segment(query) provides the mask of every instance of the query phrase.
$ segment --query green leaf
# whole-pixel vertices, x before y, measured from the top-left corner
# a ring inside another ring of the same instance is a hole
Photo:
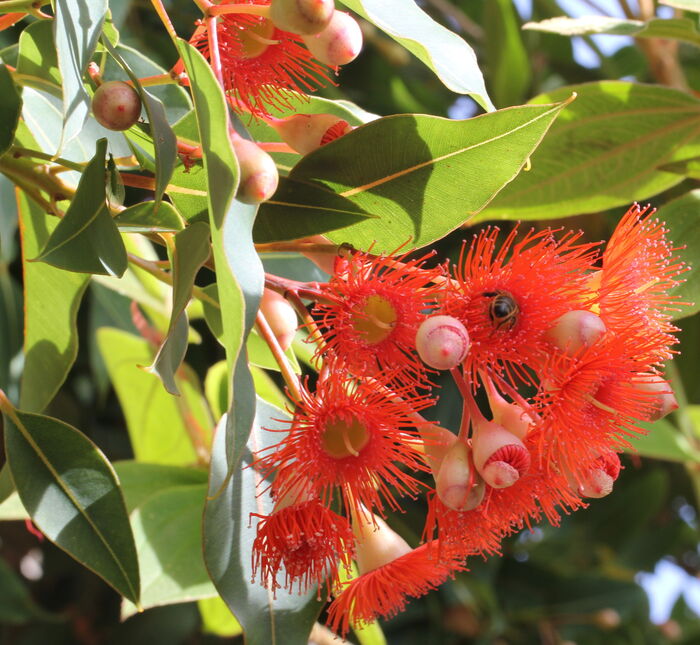
[[[206,484],[208,476],[207,471],[203,469],[150,463],[143,463],[131,460],[115,462],[113,465],[119,478],[126,505],[127,511],[130,513],[138,507],[143,505],[146,500],[160,492],[180,486],[190,487],[196,485]]]
[[[267,645],[271,643],[290,645],[306,645],[314,621],[321,607],[314,589],[303,595],[277,590],[276,595],[256,582],[252,583],[251,550],[258,520],[251,513],[270,514],[273,505],[271,497],[256,487],[260,476],[250,466],[252,453],[279,441],[281,436],[280,432],[289,426],[279,421],[287,416],[281,411],[258,399],[255,421],[241,469],[229,460],[223,418],[216,435],[212,456],[209,495],[204,520],[204,543],[205,561],[211,577],[220,594],[244,629],[246,643],[253,645]],[[233,477],[226,476],[235,467]],[[280,580],[284,580],[284,572],[280,572]]]
[[[696,189],[666,204],[658,210],[657,217],[666,224],[669,231],[668,236],[677,248],[676,253],[691,269],[681,276],[685,281],[671,291],[671,295],[679,297],[682,302],[687,302],[688,306],[679,307],[677,312],[674,312],[674,319],[679,319],[692,315],[700,310],[700,243],[700,189]]]
[[[143,608],[186,602],[213,596],[216,591],[206,571],[202,556],[202,531],[201,518],[206,492],[206,483],[186,486],[181,485],[159,491],[146,499],[130,514],[138,556],[141,585],[141,604]],[[130,603],[125,603],[122,609],[122,618],[134,614],[138,609]]]
[[[176,382],[176,374],[185,358],[188,345],[189,324],[186,312],[182,311],[169,328],[168,333],[158,350],[152,364],[147,368],[148,372],[158,377],[162,383],[166,391],[172,395],[180,396],[180,392]]]
[[[156,205],[160,203],[174,169],[177,158],[177,142],[176,137],[168,121],[165,109],[162,102],[142,87],[136,74],[132,71],[116,49],[111,44],[107,38],[103,38],[102,43],[112,56],[119,62],[132,81],[141,98],[147,113],[151,130],[152,138],[155,149],[155,183],[156,187],[154,196]]]
[[[242,634],[242,628],[236,619],[223,601],[218,597],[198,601],[198,605],[202,620],[202,632],[228,638]]]
[[[253,379],[255,391],[258,396],[265,401],[270,404],[281,409],[285,409],[289,404],[288,400],[270,376],[262,369],[252,366],[251,371]]]
[[[269,347],[262,337],[253,330],[247,338],[246,347],[249,363],[265,369],[280,371],[280,368]],[[301,370],[293,351],[290,347],[285,353],[292,367],[297,374],[301,374]]]
[[[5,399],[0,401],[5,417],[5,448],[13,479],[22,502],[37,526],[50,540],[103,579],[124,596],[137,603],[139,596],[139,573],[133,537],[124,502],[115,473],[107,460],[98,448],[75,428],[59,420],[14,410]]]
[[[532,158],[532,170],[523,173],[497,196],[475,221],[494,219],[547,219],[600,211],[644,200],[680,182],[682,177],[672,173],[659,171],[658,166],[697,155],[700,130],[700,101],[683,92],[662,87],[618,81],[604,81],[567,87],[536,97],[532,102],[538,104],[560,100],[575,91],[579,97],[561,114]]]
[[[662,165],[658,169],[665,172],[670,172],[682,175],[689,178],[696,179],[700,179],[700,157],[695,157],[685,160]]]
[[[106,205],[106,177],[105,160],[107,140],[102,138],[98,143],[95,155],[84,171],[76,192],[66,213],[54,230],[37,260],[71,271],[107,275],[122,276],[127,267],[127,256],[123,241]]]
[[[651,423],[639,422],[639,426],[649,433],[642,435],[637,435],[628,438],[633,450],[631,452],[640,454],[644,457],[648,457],[684,463],[688,461],[700,461],[700,452],[692,448],[683,434],[669,421],[664,419]]]
[[[594,15],[576,18],[557,17],[538,22],[529,22],[524,25],[523,29],[555,33],[567,36],[576,36],[596,34],[606,34],[632,36],[639,38],[655,38],[674,39],[700,46],[700,35],[693,20],[689,19],[653,19],[646,21]]]
[[[60,618],[45,611],[35,604],[28,589],[4,560],[0,559],[0,624],[5,626],[14,625],[22,625],[39,621],[56,621]]]
[[[145,340],[117,329],[103,328],[98,331],[98,345],[123,410],[134,454],[138,461],[162,464],[182,465],[196,463],[198,456],[190,439],[190,432],[204,453],[210,442],[212,424],[206,405],[193,377],[184,378],[176,374],[176,383],[183,396],[176,398],[168,394],[157,379],[136,366],[151,364],[156,350]]]
[[[23,315],[22,290],[14,277],[7,271],[7,267],[0,262],[0,389],[5,389],[16,385],[15,377],[10,368],[12,359],[21,351],[23,340]]]
[[[136,233],[146,233],[177,232],[183,230],[183,223],[182,218],[174,206],[168,202],[161,202],[157,207],[155,201],[145,201],[129,207],[122,211],[114,220],[116,224],[123,232]]]
[[[254,228],[254,238],[257,243],[262,243],[286,240],[292,240],[343,228],[362,221],[371,216],[348,199],[310,183],[295,181],[289,178],[281,177],[278,189],[271,199],[261,204]]]
[[[183,361],[187,350],[189,325],[185,308],[189,302],[197,273],[210,256],[209,226],[202,222],[196,222],[175,235],[172,262],[173,290],[172,295],[172,310],[167,334],[149,371],[160,378],[166,390],[173,395],[179,395],[180,393],[175,382],[175,374]]]
[[[343,4],[376,26],[411,52],[432,70],[449,90],[457,93],[469,95],[486,110],[494,109],[486,91],[483,78],[474,51],[464,40],[435,21],[414,3],[401,0],[340,0]]]
[[[295,180],[317,182],[351,201],[376,218],[327,234],[336,243],[348,242],[361,249],[372,247],[374,252],[392,252],[411,239],[409,249],[423,246],[442,237],[462,224],[484,207],[502,187],[515,178],[554,120],[569,101],[553,105],[510,108],[463,121],[456,121],[427,115],[401,115],[386,117],[369,123],[307,155],[291,172],[290,177]],[[372,151],[382,150],[381,156]]]
[[[53,22],[58,64],[62,76],[64,122],[61,143],[67,143],[78,135],[90,111],[90,99],[82,81],[82,77],[96,47],[108,7],[108,0],[92,0],[88,3],[81,0],[56,0],[55,5],[56,16]]]
[[[489,74],[488,78],[490,92],[496,105],[504,107],[524,102],[532,80],[531,63],[523,42],[518,15],[511,0],[494,0],[484,5],[484,27],[486,31],[485,43]]]
[[[214,259],[228,369],[232,379],[229,399],[231,407],[227,416],[226,442],[231,464],[235,461],[231,455],[241,456],[254,418],[255,401],[252,381],[245,357],[241,352],[246,337],[253,325],[258,308],[264,281],[262,266],[252,241],[252,231],[257,208],[237,202],[234,198],[238,182],[238,165],[230,143],[228,129],[228,108],[220,87],[207,61],[195,48],[180,39],[177,45],[191,83],[207,182],[208,209]]]
[[[6,65],[0,65],[0,155],[4,154],[10,147],[14,141],[15,133],[18,124],[22,109],[22,98]]]
[[[53,32],[53,21],[41,20],[27,26],[20,34],[17,67],[17,72],[25,83],[38,89],[48,91],[57,96],[61,97],[61,77],[58,67],[58,62]]]
[[[58,222],[55,218],[47,216],[40,207],[20,192],[18,196],[18,208],[22,233],[22,250],[24,277],[25,326],[24,341],[25,361],[21,379],[20,396],[20,407],[27,411],[41,412],[54,396],[66,377],[77,355],[78,339],[76,324],[77,312],[84,292],[89,280],[87,276],[61,270],[44,263],[29,262],[28,258],[35,257],[47,241]]]

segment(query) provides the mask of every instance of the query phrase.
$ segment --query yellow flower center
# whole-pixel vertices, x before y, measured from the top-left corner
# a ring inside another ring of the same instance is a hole
[[[367,299],[360,311],[358,318],[354,323],[353,327],[363,338],[368,344],[376,344],[386,339],[391,333],[395,326],[397,318],[397,314],[392,304],[384,297],[377,295],[371,295]]]
[[[242,56],[247,59],[255,58],[263,54],[270,45],[279,43],[271,38],[275,30],[275,26],[269,19],[264,19],[252,26],[248,26],[239,32],[239,39],[243,49]]]
[[[321,442],[323,450],[330,456],[337,459],[341,459],[351,456],[358,456],[369,441],[369,433],[366,427],[360,423],[356,418],[349,423],[343,420],[337,420],[327,425],[321,437]]]

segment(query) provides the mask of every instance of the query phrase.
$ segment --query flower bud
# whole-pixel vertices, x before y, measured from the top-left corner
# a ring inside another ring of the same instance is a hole
[[[619,475],[621,468],[620,460],[616,453],[610,452],[597,458],[593,463],[592,467],[581,477],[577,479],[569,472],[566,473],[569,485],[574,492],[582,497],[589,498],[601,498],[606,496],[612,492],[615,481]]]
[[[286,351],[290,346],[294,338],[297,328],[298,323],[296,314],[293,308],[287,300],[281,294],[269,289],[264,289],[260,305],[261,311],[268,323],[283,351]]]
[[[272,0],[269,16],[272,21],[279,29],[301,35],[316,35],[325,29],[331,20],[335,9],[334,0]]]
[[[426,460],[436,478],[443,460],[448,451],[457,440],[457,436],[446,428],[432,424],[421,424],[418,429],[422,440],[423,440]]]
[[[478,425],[475,435],[472,441],[475,466],[487,484],[495,488],[503,488],[513,485],[523,475],[528,471],[530,464],[530,454],[520,439],[496,423],[486,422]]]
[[[436,369],[444,370],[453,368],[459,365],[467,355],[470,345],[468,332],[460,321],[450,316],[437,315],[426,318],[420,326],[416,335],[416,349],[421,359],[428,365]]]
[[[436,493],[445,506],[456,511],[467,511],[475,508],[482,502],[485,492],[484,483],[470,464],[469,448],[464,441],[456,440],[449,449],[445,455],[440,466],[436,480]]]
[[[330,22],[325,29],[315,36],[301,36],[305,44],[314,57],[319,61],[331,67],[335,67],[349,63],[359,55],[362,47],[362,33],[356,20],[347,13],[335,10]]]
[[[298,114],[288,118],[276,120],[270,123],[283,140],[287,144],[296,151],[304,155],[349,132],[353,129],[348,122],[332,114]]]
[[[412,550],[405,540],[389,527],[384,520],[374,514],[372,521],[365,515],[369,512],[364,510],[353,514],[353,531],[356,537],[356,558],[359,571],[363,574],[381,567],[408,553]]]
[[[599,340],[606,333],[606,327],[602,319],[594,313],[584,310],[572,310],[559,317],[552,328],[548,330],[546,337],[558,348],[569,355],[576,355],[582,348],[589,347]]]
[[[493,387],[491,390],[487,390],[494,423],[503,427],[509,432],[522,440],[527,434],[534,423],[533,419],[520,405],[506,401]]]
[[[240,166],[240,180],[237,197],[240,201],[250,204],[257,204],[270,198],[276,191],[279,179],[277,169],[273,159],[253,142],[236,136],[232,141],[233,148]]]
[[[92,111],[95,118],[102,126],[110,130],[125,131],[137,122],[141,114],[141,100],[137,91],[130,85],[122,81],[108,81],[98,87],[92,99]]]
[[[635,389],[640,392],[648,393],[649,405],[645,419],[651,421],[656,421],[666,416],[679,407],[671,386],[660,376],[652,374],[646,375],[638,375],[633,381]]]
[[[322,271],[330,275],[334,273],[335,260],[337,256],[336,253],[317,251],[301,251],[302,255],[311,261]],[[331,241],[322,235],[314,235],[303,240],[304,242],[328,245],[332,245]],[[333,249],[336,251],[337,247]]]

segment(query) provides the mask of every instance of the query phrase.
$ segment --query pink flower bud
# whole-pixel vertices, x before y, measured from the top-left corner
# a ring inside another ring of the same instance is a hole
[[[240,180],[237,197],[240,201],[250,204],[256,204],[268,199],[273,195],[277,188],[279,178],[276,166],[272,158],[252,141],[236,136],[232,140],[233,148],[240,166]]]
[[[493,387],[488,393],[489,400],[494,422],[503,427],[509,432],[522,440],[526,436],[530,429],[534,424],[534,420],[520,405],[506,401]]]
[[[291,148],[304,155],[349,132],[353,129],[346,121],[334,115],[328,114],[298,114],[291,117],[274,121],[270,123],[280,136]]]
[[[293,308],[283,296],[273,290],[265,289],[261,301],[260,308],[282,349],[285,351],[289,348],[294,338],[298,324],[296,313]]]
[[[419,431],[424,444],[426,460],[436,478],[443,460],[448,451],[457,440],[457,436],[446,428],[432,424],[423,424],[419,426]]]
[[[140,117],[142,104],[138,92],[130,85],[122,81],[108,81],[98,87],[92,99],[92,111],[95,118],[102,126],[110,130],[119,131],[126,130],[136,123]]]
[[[347,13],[335,10],[330,22],[325,29],[315,36],[301,36],[309,50],[317,60],[331,67],[335,67],[349,63],[357,57],[361,51],[363,39],[361,30],[356,20]]]
[[[416,349],[421,359],[428,365],[436,369],[444,370],[453,368],[459,365],[467,355],[470,345],[468,332],[462,323],[455,318],[443,315],[429,316],[420,326],[416,335]]]
[[[449,449],[445,455],[440,466],[436,480],[436,493],[445,506],[456,511],[467,511],[475,508],[482,502],[485,492],[484,483],[470,464],[469,447],[462,440],[456,440]]]
[[[528,471],[530,464],[530,454],[520,439],[495,422],[485,422],[478,425],[472,442],[474,453],[474,464],[486,483],[494,488],[504,488],[512,485],[523,475]]]
[[[621,468],[619,457],[614,452],[610,452],[597,458],[594,462],[592,467],[581,477],[577,480],[572,473],[568,472],[566,474],[569,486],[575,493],[583,497],[590,498],[601,498],[606,496],[612,492],[615,481],[619,475]]]
[[[279,29],[301,35],[316,35],[325,29],[331,20],[335,9],[334,0],[272,0],[269,16],[272,21]]]
[[[671,386],[660,376],[652,374],[646,375],[638,375],[633,381],[636,390],[649,394],[649,408],[645,418],[650,421],[656,421],[666,416],[679,407]]]
[[[606,332],[606,327],[602,319],[594,313],[584,310],[572,310],[559,317],[553,327],[548,330],[546,336],[556,347],[570,355],[576,355],[583,347],[589,347],[599,340]]]
[[[377,569],[408,553],[412,550],[405,540],[389,527],[384,520],[374,514],[372,521],[367,517],[368,511],[361,512],[353,514],[353,531],[356,537],[356,558],[359,570],[361,574]]]

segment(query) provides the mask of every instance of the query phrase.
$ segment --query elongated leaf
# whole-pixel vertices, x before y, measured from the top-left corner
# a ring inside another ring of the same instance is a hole
[[[696,27],[696,23],[689,19],[653,19],[646,21],[594,15],[576,18],[560,17],[553,18],[538,22],[529,22],[524,25],[523,29],[555,33],[567,36],[577,36],[595,34],[607,34],[632,36],[640,38],[661,38],[678,40],[700,46],[700,34]]]
[[[440,79],[446,87],[454,92],[469,95],[486,110],[494,109],[486,91],[482,75],[472,48],[458,36],[433,20],[412,1],[396,0],[340,0],[349,8],[376,26],[402,45],[430,68]]]
[[[106,205],[106,181],[105,158],[107,143],[106,139],[98,140],[96,154],[83,173],[75,195],[65,215],[54,230],[37,260],[71,271],[106,275],[121,276],[127,268],[127,256],[123,241]]]
[[[182,218],[174,207],[169,202],[162,202],[156,209],[155,202],[147,201],[130,206],[120,213],[115,219],[118,228],[126,232],[140,233],[159,232],[177,232],[183,229]]]
[[[258,520],[250,513],[267,514],[272,511],[272,499],[257,488],[260,477],[252,467],[236,468],[233,477],[227,479],[227,474],[234,465],[228,462],[224,419],[222,419],[215,438],[209,486],[209,499],[204,519],[204,544],[206,565],[213,580],[222,597],[243,627],[247,644],[254,645],[282,644],[289,645],[306,645],[312,625],[321,607],[312,589],[307,595],[290,594],[278,589],[275,599],[270,591],[257,583],[252,583],[251,554]],[[252,453],[280,440],[280,432],[268,432],[262,428],[280,430],[289,427],[278,420],[286,417],[283,412],[258,399],[256,417],[243,461],[243,466],[250,465]],[[284,580],[284,572],[280,572],[280,580]]]
[[[228,127],[228,112],[225,99],[208,63],[196,49],[183,41],[178,41],[178,47],[191,83],[208,189],[208,208],[226,354],[229,373],[232,377],[229,413],[227,417],[227,447],[231,455],[241,456],[254,418],[255,401],[252,381],[245,358],[240,352],[246,337],[253,325],[262,292],[264,279],[262,266],[253,244],[252,231],[257,209],[236,201],[234,197],[238,182],[238,165],[229,140]]]
[[[22,32],[19,38],[19,46],[17,66],[17,72],[24,77],[23,81],[34,87],[49,91],[60,98],[61,94],[61,78],[59,70],[52,22],[42,20],[27,26]]]
[[[191,601],[216,595],[216,591],[206,571],[202,557],[202,532],[201,519],[206,492],[206,484],[176,486],[159,491],[146,499],[130,514],[139,561],[141,585],[141,604],[144,608]],[[122,610],[123,618],[136,612],[137,608],[132,603],[124,603]]]
[[[700,179],[700,157],[694,157],[686,160],[665,164],[659,167],[659,170],[679,174],[689,178]]]
[[[138,461],[161,464],[182,465],[196,463],[199,454],[193,447],[193,439],[204,453],[209,446],[211,435],[211,420],[206,409],[202,394],[197,388],[193,377],[185,379],[178,375],[176,383],[183,396],[176,398],[168,394],[157,379],[136,366],[151,364],[156,350],[145,340],[121,330],[105,328],[98,331],[98,345],[123,410],[133,450]]]
[[[148,372],[157,376],[160,380],[168,393],[180,397],[180,391],[176,382],[176,374],[184,360],[188,344],[189,321],[186,312],[182,311],[169,328],[167,336],[160,346],[152,364],[147,368]]]
[[[458,227],[477,213],[509,182],[516,176],[566,103],[552,105],[519,107],[502,110],[464,121],[457,121],[425,115],[397,115],[376,120],[313,152],[301,160],[289,175],[292,179],[319,183],[349,200],[376,218],[327,234],[335,242],[349,242],[359,248],[390,252],[410,240],[409,248],[424,246]]]
[[[88,3],[81,0],[56,0],[55,7],[56,17],[53,22],[56,48],[63,86],[63,103],[64,125],[62,133],[62,142],[68,142],[78,135],[89,112],[90,100],[83,84],[82,78],[96,46],[108,7],[108,0],[92,0]]]
[[[362,221],[369,216],[361,208],[348,199],[309,183],[295,181],[288,178],[280,178],[280,183],[274,197],[261,205],[254,229],[254,238],[257,243],[296,239],[343,228]]]
[[[226,605],[219,597],[200,600],[198,604],[202,620],[202,632],[209,633],[222,637],[231,637],[239,635],[243,632],[242,628],[236,619]]]
[[[678,183],[683,178],[679,175],[658,170],[664,164],[697,155],[700,144],[700,101],[683,92],[657,86],[650,86],[618,81],[604,81],[568,87],[534,98],[533,103],[547,103],[564,98],[574,90],[579,96],[562,114],[532,157],[532,170],[522,174],[500,193],[489,206],[480,213],[476,221],[491,219],[530,219],[553,218],[599,211],[644,200]]]
[[[177,143],[175,135],[168,122],[166,113],[162,102],[142,87],[137,76],[128,66],[115,47],[114,48],[107,38],[103,38],[102,43],[109,52],[120,64],[129,76],[140,95],[148,116],[155,152],[155,199],[156,205],[161,201],[166,188],[172,174],[177,158]]]
[[[11,75],[6,65],[0,65],[0,156],[12,145],[22,109],[22,98],[18,89],[15,85]]]
[[[88,276],[61,270],[47,264],[27,261],[37,255],[47,242],[50,234],[58,223],[56,219],[48,216],[32,201],[22,193],[18,191],[18,208],[21,225],[24,280],[25,325],[24,342],[25,363],[21,378],[20,397],[20,407],[27,411],[40,412],[45,408],[65,379],[77,355],[78,341],[76,322],[78,308],[89,280]]]
[[[81,563],[96,573],[123,595],[138,604],[139,595],[139,573],[133,537],[124,502],[115,473],[100,450],[75,428],[56,419],[14,410],[5,401],[3,408],[5,423],[5,447],[13,479],[22,502],[37,526],[49,539]]]
[[[691,304],[680,307],[674,316],[675,320],[692,315],[700,310],[700,281],[698,277],[700,273],[700,189],[696,189],[664,205],[656,215],[665,223],[669,230],[669,237],[679,248],[677,253],[691,269],[682,276],[686,281],[672,291],[672,295],[678,296],[682,301]]]
[[[0,388],[5,389],[15,384],[15,378],[10,369],[11,361],[22,350],[23,336],[23,315],[22,290],[15,278],[11,275],[4,264],[0,261]]]

